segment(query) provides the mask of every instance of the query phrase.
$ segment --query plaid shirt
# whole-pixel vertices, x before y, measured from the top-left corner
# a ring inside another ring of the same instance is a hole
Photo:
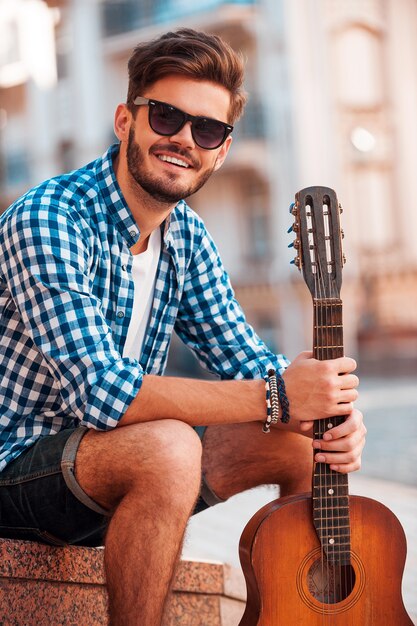
[[[129,250],[138,240],[140,234],[115,178],[112,160],[118,149],[117,145],[111,147],[101,158],[74,172],[46,181],[15,202],[0,218],[0,470],[40,437],[82,424],[92,428],[104,430],[114,428],[140,389],[144,374],[163,374],[173,330],[192,348],[203,365],[223,379],[262,377],[269,366],[282,371],[288,363],[284,356],[272,354],[247,323],[234,295],[215,246],[201,220],[183,201],[179,202],[162,228],[163,242],[156,278],[153,308],[139,361],[122,357],[133,304],[132,256]]]

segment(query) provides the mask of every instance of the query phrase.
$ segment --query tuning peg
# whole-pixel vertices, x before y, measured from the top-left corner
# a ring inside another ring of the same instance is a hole
[[[295,225],[292,225],[288,228],[287,233],[291,233],[293,230],[293,226]]]
[[[301,260],[299,256],[295,257],[290,263],[290,264],[294,264],[299,270],[301,267]]]
[[[340,202],[338,205],[340,214],[344,213],[343,212],[343,208]]]
[[[290,204],[289,210],[290,214],[291,214],[295,215],[296,213],[295,203],[294,202]]]
[[[293,240],[289,245],[288,243],[288,248],[290,248],[295,247],[295,243]]]
[[[342,256],[342,260],[344,266],[345,265],[347,260],[345,255],[343,252]]]
[[[345,236],[344,231],[345,230],[341,229],[341,239],[344,239]]]

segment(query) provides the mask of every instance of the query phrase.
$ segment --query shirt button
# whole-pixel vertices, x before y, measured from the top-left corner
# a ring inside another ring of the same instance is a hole
[[[117,312],[117,316],[118,318],[122,318],[124,317],[124,313],[122,311],[118,311],[120,312]]]
[[[122,265],[122,270],[125,271],[127,270],[127,266],[126,265]]]
[[[131,230],[129,233],[132,238],[135,238],[137,233],[136,232],[135,230]]]

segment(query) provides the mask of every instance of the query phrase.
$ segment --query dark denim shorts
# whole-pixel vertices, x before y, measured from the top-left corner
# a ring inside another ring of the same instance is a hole
[[[76,480],[74,470],[76,453],[81,439],[88,430],[84,427],[72,428],[42,438],[8,465],[0,474],[0,537],[34,540],[55,545],[74,545],[95,546],[104,545],[104,537],[109,517],[108,513],[88,496],[82,489]],[[203,481],[202,492],[194,510],[194,515],[219,501]],[[205,427],[196,427],[196,432],[203,438]]]

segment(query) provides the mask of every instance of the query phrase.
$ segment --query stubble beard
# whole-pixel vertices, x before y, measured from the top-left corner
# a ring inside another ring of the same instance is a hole
[[[180,186],[180,184],[176,184],[177,178],[174,173],[165,175],[164,178],[152,175],[152,173],[145,171],[143,151],[135,140],[134,135],[134,127],[130,127],[127,149],[127,164],[128,170],[131,176],[136,183],[140,187],[156,201],[163,204],[175,204],[195,193],[205,184],[212,174],[214,170],[214,165],[211,169],[203,171],[194,183],[187,187]],[[170,147],[170,151],[181,156],[181,151],[174,145]]]

